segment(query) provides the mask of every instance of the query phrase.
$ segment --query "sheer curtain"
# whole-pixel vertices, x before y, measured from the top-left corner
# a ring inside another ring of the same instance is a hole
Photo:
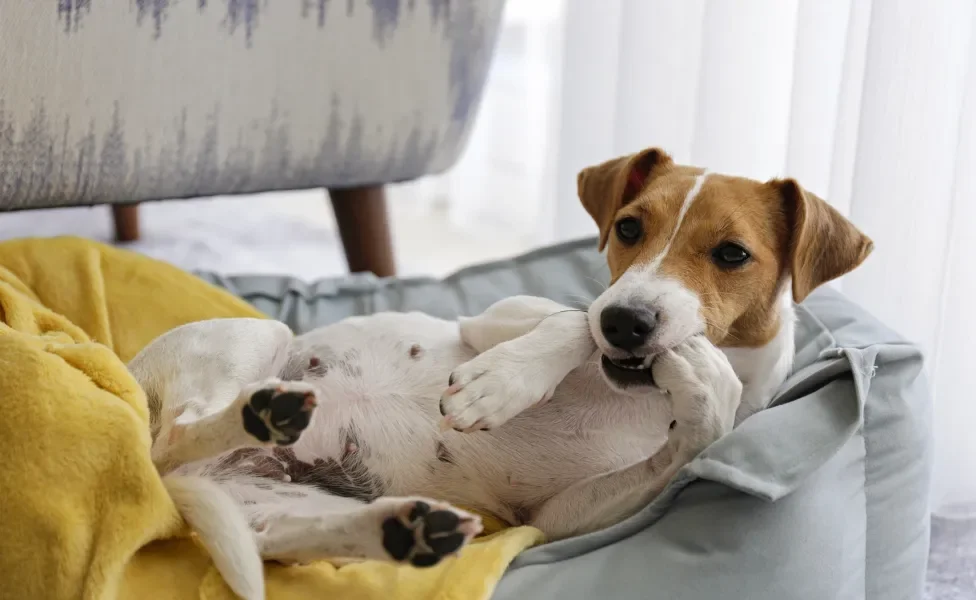
[[[666,147],[677,159],[757,178],[791,175],[849,216],[876,241],[876,251],[866,264],[838,284],[843,292],[924,348],[935,403],[936,461],[933,510],[940,514],[976,516],[976,436],[969,431],[976,422],[976,399],[970,377],[976,337],[976,267],[966,252],[976,235],[976,12],[972,0],[943,0],[937,8],[916,0],[601,0],[566,0],[561,15],[561,66],[548,134],[550,152],[544,176],[540,239],[556,240],[592,234],[595,229],[575,199],[575,173],[583,166],[650,145]]]

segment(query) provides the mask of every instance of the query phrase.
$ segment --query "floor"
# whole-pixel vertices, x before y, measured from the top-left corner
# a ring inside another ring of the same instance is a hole
[[[306,280],[345,274],[346,268],[331,213],[322,191],[314,191],[251,197],[149,204],[142,206],[143,238],[129,248],[192,270],[210,270],[225,273],[266,273],[289,274]],[[476,233],[453,225],[446,209],[435,202],[414,203],[408,189],[391,190],[396,252],[401,274],[442,276],[464,265],[516,254],[532,247],[532,240],[497,229]],[[976,600],[976,521],[934,519],[929,570],[926,587],[926,600]],[[98,207],[8,214],[0,214],[0,239],[29,236],[79,235],[109,242],[111,234],[111,219],[107,208]]]
[[[308,280],[346,274],[346,264],[330,207],[323,192],[317,190],[267,194],[245,198],[224,198],[144,204],[139,208],[143,234],[139,241],[128,245],[130,249],[170,262],[188,270],[207,270],[230,274],[287,274]],[[499,228],[477,232],[454,225],[446,208],[435,203],[416,203],[409,187],[390,190],[390,202],[398,267],[401,275],[445,275],[464,265],[514,255],[529,248],[528,240]],[[0,214],[0,239],[29,236],[77,235],[107,242],[112,240],[112,218],[105,206]]]
[[[932,524],[932,540],[926,586],[926,600],[976,600],[976,520],[954,520],[935,518]]]

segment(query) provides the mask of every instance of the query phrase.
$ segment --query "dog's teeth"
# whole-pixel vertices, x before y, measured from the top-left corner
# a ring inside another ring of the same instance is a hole
[[[644,368],[641,364],[636,365],[630,364],[623,364],[614,362],[614,365],[621,369],[628,370],[636,371],[641,370]]]

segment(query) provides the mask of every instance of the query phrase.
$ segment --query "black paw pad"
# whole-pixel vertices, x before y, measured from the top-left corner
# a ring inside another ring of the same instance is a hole
[[[435,566],[440,561],[442,557],[435,554],[432,553],[428,554],[421,554],[414,556],[411,562],[412,565],[421,568]]]
[[[260,389],[252,395],[250,399],[249,404],[254,411],[258,413],[262,412],[268,409],[270,406],[276,390],[272,388]]]
[[[298,440],[302,431],[308,427],[315,402],[309,402],[309,394],[305,392],[281,391],[274,388],[267,388],[256,391],[242,410],[244,425],[246,431],[262,442],[274,441],[277,445],[290,445]]]
[[[412,524],[420,519],[429,515],[430,513],[430,507],[426,502],[416,502],[414,507],[409,514],[408,518]]]
[[[243,406],[242,412],[244,429],[251,435],[262,442],[267,442],[271,440],[271,433],[269,428],[254,410],[250,404]]]
[[[409,563],[417,567],[429,567],[437,564],[447,555],[455,553],[465,544],[466,535],[458,530],[461,520],[456,513],[445,510],[431,510],[430,506],[423,502],[417,502],[407,517],[409,524],[396,517],[387,518],[383,524],[383,546],[396,561]]]
[[[278,395],[273,399],[270,411],[270,419],[272,427],[284,435],[284,440],[279,439],[278,444],[290,444],[296,441],[302,431],[307,428],[310,422],[310,411],[306,409],[306,395],[302,393],[289,392]]]

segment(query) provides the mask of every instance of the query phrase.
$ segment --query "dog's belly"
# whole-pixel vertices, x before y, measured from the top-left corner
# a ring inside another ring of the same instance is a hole
[[[450,431],[442,435],[453,460],[435,471],[424,493],[465,506],[485,510],[513,524],[527,523],[541,504],[557,493],[584,479],[625,467],[651,455],[666,441],[671,407],[659,398],[637,398],[611,393],[595,366],[581,368],[569,375],[547,404],[528,409],[501,426],[488,432],[460,433]]]
[[[461,343],[457,324],[417,313],[389,313],[345,320],[296,339],[284,378],[305,380],[319,387],[319,404],[310,426],[296,445],[278,455],[295,466],[288,471],[293,481],[317,485],[336,493],[368,500],[380,495],[425,495],[494,514],[511,522],[524,522],[541,502],[583,478],[617,469],[650,455],[665,439],[671,411],[660,398],[636,398],[612,393],[593,364],[570,373],[549,403],[527,410],[495,431],[466,433],[440,429],[439,401],[451,371],[475,354]]]

